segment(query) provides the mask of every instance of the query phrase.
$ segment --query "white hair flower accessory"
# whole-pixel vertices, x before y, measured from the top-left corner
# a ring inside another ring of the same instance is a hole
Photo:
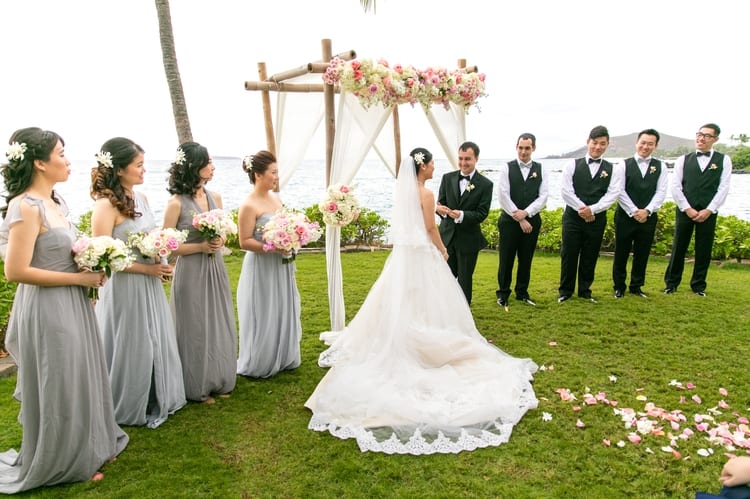
[[[243,164],[243,168],[246,172],[252,168],[252,161],[254,157],[253,155],[248,155],[250,156],[244,156],[242,164]]]
[[[424,163],[424,153],[420,152],[416,152],[413,157],[415,162],[418,166],[422,166]]]
[[[186,156],[184,152],[181,148],[177,148],[174,161],[174,164],[178,165],[182,165],[185,162]]]
[[[112,156],[110,152],[106,151],[101,151],[94,155],[99,165],[108,168],[113,168]]]
[[[9,146],[6,152],[6,156],[9,161],[18,160],[24,160],[24,154],[27,149],[27,145],[24,143],[12,142]]]

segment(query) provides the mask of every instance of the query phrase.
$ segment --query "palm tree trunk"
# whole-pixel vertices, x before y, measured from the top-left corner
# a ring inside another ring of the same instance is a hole
[[[171,99],[176,129],[179,143],[193,141],[185,100],[184,93],[178,68],[169,4],[169,0],[155,0],[158,18],[160,39],[164,67]]]

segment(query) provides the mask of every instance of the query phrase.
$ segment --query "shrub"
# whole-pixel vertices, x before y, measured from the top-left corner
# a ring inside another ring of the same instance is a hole
[[[361,208],[360,214],[357,220],[341,228],[341,245],[355,245],[378,246],[384,244],[384,237],[387,230],[390,226],[389,222],[374,211],[366,208]],[[311,221],[318,222],[321,227],[323,234],[318,242],[308,245],[310,247],[324,247],[326,226],[323,220],[323,216],[316,204],[304,209],[304,213]]]

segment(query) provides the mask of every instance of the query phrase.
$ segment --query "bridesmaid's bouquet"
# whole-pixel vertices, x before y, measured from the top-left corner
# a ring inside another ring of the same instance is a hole
[[[107,277],[111,277],[112,273],[124,270],[130,266],[135,259],[125,242],[108,236],[84,237],[74,241],[72,248],[74,259],[80,268],[94,272],[104,271]],[[98,301],[98,288],[89,288],[88,295],[91,300]]]
[[[128,246],[132,248],[137,248],[143,256],[159,260],[163,264],[167,264],[169,256],[186,240],[188,233],[186,230],[179,230],[172,228],[167,228],[159,229],[157,228],[147,233],[138,233],[130,234],[128,241]]]
[[[359,203],[353,192],[354,187],[343,184],[333,184],[328,187],[324,198],[318,205],[319,210],[323,215],[324,222],[329,225],[335,225],[340,227],[348,225],[359,217],[360,211]]]
[[[237,226],[230,215],[226,213],[221,209],[214,209],[209,211],[197,214],[193,217],[192,226],[197,229],[201,237],[209,241],[219,237],[225,238],[229,235],[233,235],[237,234],[238,230]],[[208,256],[213,257],[214,253]]]
[[[263,250],[268,251],[278,250],[287,253],[292,253],[291,257],[282,259],[282,263],[287,264],[295,259],[295,253],[302,247],[319,239],[322,232],[317,222],[311,222],[302,212],[283,208],[276,212],[262,228]]]

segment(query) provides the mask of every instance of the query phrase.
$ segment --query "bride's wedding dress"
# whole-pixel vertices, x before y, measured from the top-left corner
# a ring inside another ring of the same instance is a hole
[[[328,431],[339,439],[354,438],[362,451],[410,454],[454,453],[507,443],[514,426],[528,410],[538,406],[530,381],[538,366],[531,360],[514,358],[489,343],[476,329],[470,309],[459,286],[438,250],[428,238],[420,207],[413,160],[409,156],[402,164],[396,184],[393,227],[393,249],[380,275],[357,314],[343,331],[323,333],[321,337],[330,347],[320,355],[319,365],[330,368],[305,404],[314,413],[308,427],[317,431]]]

